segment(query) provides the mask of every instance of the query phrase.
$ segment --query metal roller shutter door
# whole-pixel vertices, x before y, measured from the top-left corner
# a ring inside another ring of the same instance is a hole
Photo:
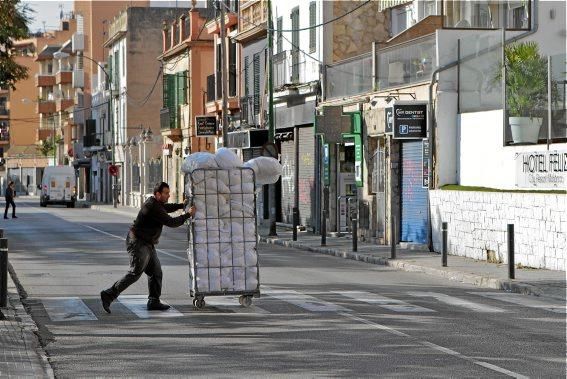
[[[401,226],[400,241],[426,244],[428,233],[428,189],[422,187],[422,141],[402,142],[401,200]]]

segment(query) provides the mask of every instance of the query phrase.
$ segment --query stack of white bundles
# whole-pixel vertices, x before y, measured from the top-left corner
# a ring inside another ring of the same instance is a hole
[[[258,157],[244,163],[243,167],[249,167],[254,171],[256,179],[256,185],[259,186],[276,183],[281,175],[282,171],[282,167],[278,160],[274,158],[268,157]]]
[[[191,154],[185,161],[183,168],[190,180],[185,185],[194,189],[188,193],[192,196],[196,211],[193,220],[193,245],[189,255],[192,265],[190,274],[194,291],[202,293],[210,292],[253,291],[258,290],[258,259],[256,247],[255,182],[255,171],[266,176],[281,174],[275,169],[268,170],[260,168],[265,162],[258,161],[248,168],[244,168],[241,159],[229,149],[222,148],[214,155],[206,153]]]

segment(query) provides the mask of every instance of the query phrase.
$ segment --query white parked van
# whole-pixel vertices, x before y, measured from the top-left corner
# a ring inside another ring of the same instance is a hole
[[[40,206],[45,207],[49,204],[63,204],[70,208],[74,208],[76,200],[76,180],[74,167],[68,166],[50,166],[45,168],[42,179],[40,201]]]

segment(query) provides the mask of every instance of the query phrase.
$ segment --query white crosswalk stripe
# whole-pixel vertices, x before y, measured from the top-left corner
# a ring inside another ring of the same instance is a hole
[[[407,292],[410,296],[421,297],[430,297],[434,298],[439,301],[451,305],[461,307],[477,312],[484,313],[501,313],[505,311],[503,309],[487,305],[477,303],[457,297],[450,296],[445,294],[433,292],[424,292],[416,291],[414,292]]]
[[[78,297],[56,297],[52,298],[46,298],[42,299],[43,305],[51,320],[55,322],[64,321],[80,321],[97,320],[97,318],[87,305]]]
[[[206,297],[206,307],[213,307],[222,310],[230,311],[234,313],[259,314],[269,314],[270,312],[253,304],[253,305],[247,308],[240,305],[238,301],[238,297],[220,296],[213,296],[211,297]]]
[[[555,302],[546,299],[545,301],[529,296],[515,293],[493,292],[470,292],[468,293],[480,296],[496,300],[533,308],[536,308],[556,313],[567,313],[567,309],[565,303]]]
[[[410,304],[401,300],[394,299],[384,296],[362,291],[333,291],[333,292],[349,298],[358,301],[370,304],[374,304],[380,307],[396,312],[404,312],[408,313],[419,312],[437,312],[434,310],[419,306]]]
[[[118,301],[126,307],[140,318],[144,319],[153,318],[164,318],[179,317],[184,315],[172,307],[165,311],[147,311],[147,303],[148,299],[146,295],[123,295],[118,298]],[[165,305],[166,303],[162,301]]]
[[[262,287],[262,293],[294,305],[312,312],[350,312],[352,311],[339,305],[324,301],[308,295],[292,290],[279,290]]]

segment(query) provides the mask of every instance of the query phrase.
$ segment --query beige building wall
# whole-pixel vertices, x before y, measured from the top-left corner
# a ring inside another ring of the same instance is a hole
[[[372,51],[372,43],[376,41],[380,42],[385,41],[389,38],[388,25],[388,20],[385,12],[379,12],[379,1],[372,1],[364,6],[348,15],[333,22],[332,33],[332,63]],[[331,1],[333,9],[333,17],[343,15],[361,5],[361,2],[355,1]]]

